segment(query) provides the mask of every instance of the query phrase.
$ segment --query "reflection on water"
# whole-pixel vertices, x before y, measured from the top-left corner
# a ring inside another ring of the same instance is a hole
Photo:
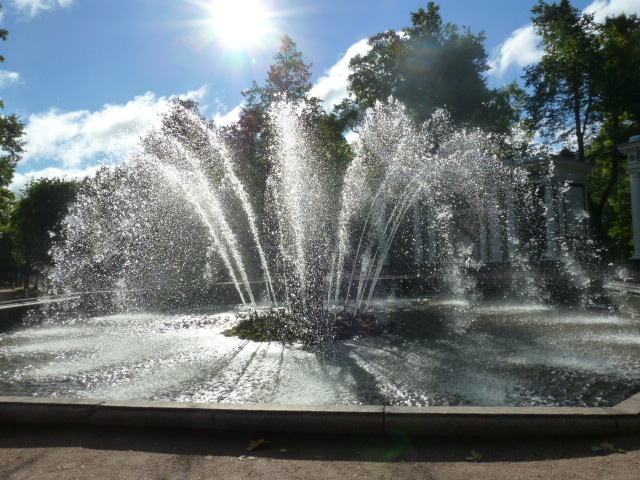
[[[249,342],[223,336],[221,332],[233,324],[238,311],[216,307],[168,313],[133,313],[70,320],[21,329],[0,335],[0,394],[127,399],[293,404],[348,404],[526,406],[598,406],[615,404],[640,390],[640,320],[631,312],[560,310],[541,305],[426,300],[419,302],[397,301],[375,306],[378,316],[394,324],[393,332],[379,337],[356,338],[313,351],[294,345]]]

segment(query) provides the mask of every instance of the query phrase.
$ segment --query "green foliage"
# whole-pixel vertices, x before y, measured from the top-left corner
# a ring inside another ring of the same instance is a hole
[[[22,139],[24,135],[24,125],[16,114],[7,116],[0,113],[0,272],[3,276],[7,276],[9,272],[15,269],[16,265],[14,254],[15,250],[15,233],[10,222],[10,217],[14,199],[14,195],[8,188],[13,178],[14,172],[23,152],[24,143]],[[6,41],[9,33],[6,29],[0,29],[0,39]],[[4,103],[0,99],[0,108],[4,108]],[[0,62],[4,62],[4,57],[0,55]]]
[[[236,154],[241,160],[239,164],[239,174],[244,180],[254,198],[254,203],[259,204],[263,202],[266,189],[266,179],[270,170],[269,156],[272,137],[268,122],[268,110],[277,100],[286,99],[303,104],[307,110],[313,110],[316,104],[308,100],[306,95],[312,86],[310,82],[312,64],[305,64],[302,58],[302,53],[298,51],[295,42],[286,34],[281,40],[280,48],[273,58],[275,62],[270,68],[264,86],[254,81],[252,87],[242,92],[246,100],[238,121],[232,125],[221,129],[222,133],[236,149]]]
[[[4,189],[11,183],[15,169],[23,151],[24,142],[22,138],[24,134],[24,125],[15,114],[8,116],[0,115],[0,189]],[[0,195],[3,195],[1,190]]]
[[[631,213],[631,194],[629,177],[625,174],[620,180],[617,188],[610,197],[604,213],[603,226],[606,233],[607,231],[607,246],[612,258],[617,259],[626,260],[631,254],[633,250],[633,233]]]
[[[640,130],[640,92],[636,84],[640,74],[640,21],[636,15],[621,15],[605,19],[603,23],[596,23],[592,14],[584,14],[565,0],[551,4],[541,1],[532,9],[534,26],[544,49],[542,61],[525,69],[525,85],[531,92],[526,101],[530,129],[540,132],[551,144],[561,143],[567,150],[575,151],[579,160],[591,163],[593,168],[589,175],[591,224],[597,240],[609,248],[610,256],[622,258],[628,256],[631,227],[628,203],[624,196],[628,181],[624,171],[626,160],[615,147]]]
[[[345,123],[339,116],[325,113],[319,98],[307,96],[313,85],[310,81],[312,64],[304,63],[302,52],[298,51],[296,44],[290,37],[285,35],[282,39],[280,48],[273,58],[275,63],[271,65],[264,84],[260,85],[254,81],[252,87],[243,92],[246,102],[236,123],[219,129],[235,148],[236,156],[240,159],[238,172],[248,186],[255,205],[263,205],[266,193],[266,180],[271,171],[270,163],[273,135],[268,117],[269,110],[277,101],[284,100],[298,104],[302,112],[302,117],[312,135],[314,141],[323,146],[317,150],[326,152],[326,160],[329,164],[329,170],[341,173],[349,162],[353,154],[346,140],[342,134]]]
[[[599,68],[595,69],[599,94],[597,107],[603,120],[611,125],[616,130],[630,124],[640,125],[640,89],[638,89],[638,78],[640,78],[640,19],[635,15],[621,15],[614,17],[607,17],[603,23],[597,25],[596,30],[600,48],[598,58]]]
[[[604,241],[613,259],[626,259],[632,252],[632,232],[629,177],[625,174],[626,159],[615,147],[640,131],[640,92],[636,83],[640,77],[640,19],[635,15],[621,15],[608,18],[597,26],[600,48],[601,69],[595,71],[600,74],[599,80],[599,99],[597,106],[600,116],[600,134],[591,143],[587,161],[591,162],[594,166],[590,176],[592,193],[592,213],[601,223],[599,227]]]
[[[7,116],[0,114],[0,228],[6,225],[9,206],[13,200],[13,195],[7,188],[11,183],[15,169],[23,151],[24,142],[22,138],[24,134],[24,125],[15,114]],[[0,39],[6,41],[8,37],[8,31],[4,29],[0,29]],[[0,99],[0,108],[4,108],[4,103]],[[4,62],[4,57],[0,56],[0,62]]]
[[[488,89],[484,73],[488,70],[487,55],[484,48],[485,34],[473,34],[469,28],[461,28],[450,23],[444,23],[439,12],[440,7],[433,2],[429,2],[426,10],[422,8],[411,14],[412,26],[403,29],[401,34],[391,30],[381,33],[369,38],[370,51],[364,55],[358,55],[351,60],[348,90],[353,97],[337,106],[338,115],[353,122],[364,110],[378,101],[385,101],[391,96],[404,103],[417,122],[422,122],[429,118],[437,108],[444,108],[450,113],[452,121],[459,125],[470,125],[501,134],[508,134],[515,117],[507,90]]]
[[[10,272],[17,270],[19,264],[15,255],[16,249],[16,245],[15,232],[10,223],[8,218],[11,212],[10,208],[12,204],[8,204],[6,207],[0,206],[0,213],[4,218],[0,218],[0,279],[4,279],[8,280],[10,277]]]
[[[527,108],[531,117],[531,126],[553,142],[559,141],[572,148],[577,148],[578,160],[585,161],[585,138],[592,130],[598,118],[594,105],[598,98],[596,71],[599,67],[598,62],[598,40],[594,33],[593,15],[584,15],[566,0],[551,5],[541,0],[532,10],[534,29],[541,39],[540,45],[544,50],[543,56],[539,63],[526,67],[524,77],[525,85],[533,93],[528,97]]]
[[[588,175],[591,204],[591,223],[602,245],[607,248],[609,258],[615,260],[628,258],[632,249],[632,237],[630,185],[629,178],[625,173],[626,159],[617,150],[616,145],[628,139],[629,135],[634,132],[633,128],[627,130],[628,136],[621,133],[617,140],[613,140],[611,133],[603,125],[603,131],[589,143],[586,153],[586,161],[591,164],[592,168]]]
[[[142,144],[146,153],[157,156],[161,158],[170,153],[163,150],[167,148],[165,139],[170,138],[191,154],[205,161],[210,160],[211,151],[209,147],[210,143],[209,133],[214,127],[213,121],[207,121],[200,112],[198,103],[190,100],[176,99],[171,100],[171,108],[163,115],[161,125],[158,131],[154,130],[147,134],[142,140]]]
[[[296,43],[286,34],[281,40],[280,49],[274,57],[275,63],[271,65],[264,85],[260,86],[254,81],[251,88],[242,93],[247,99],[248,108],[260,107],[266,110],[276,101],[283,98],[292,101],[304,101],[313,85],[310,81],[312,64],[305,64],[302,57],[302,52],[298,51]]]
[[[80,185],[78,181],[72,181],[56,178],[52,179],[42,178],[28,184],[23,194],[13,210],[11,218],[18,250],[24,262],[31,267],[41,268],[50,264],[49,251],[52,239],[56,238],[60,233],[60,221],[66,213],[68,206],[74,199]]]

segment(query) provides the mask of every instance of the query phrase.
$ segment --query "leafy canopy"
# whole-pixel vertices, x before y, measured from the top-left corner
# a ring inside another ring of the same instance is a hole
[[[515,118],[506,91],[488,89],[484,73],[488,70],[487,55],[484,49],[485,33],[473,34],[468,27],[461,28],[450,23],[444,23],[439,11],[440,7],[433,2],[429,2],[426,9],[422,8],[411,14],[412,25],[403,29],[401,33],[391,30],[372,36],[368,42],[371,48],[367,54],[354,57],[350,63],[351,73],[348,78],[348,89],[353,97],[337,107],[341,115],[355,119],[354,110],[360,113],[378,101],[385,101],[392,96],[404,103],[417,121],[423,122],[438,108],[446,109],[455,123],[482,127],[495,132],[507,133]]]
[[[39,265],[45,265],[50,263],[49,250],[52,239],[60,233],[60,222],[66,213],[69,205],[75,198],[80,185],[79,181],[73,181],[57,178],[42,178],[28,183],[12,214],[12,222],[18,247],[26,263],[32,266]]]

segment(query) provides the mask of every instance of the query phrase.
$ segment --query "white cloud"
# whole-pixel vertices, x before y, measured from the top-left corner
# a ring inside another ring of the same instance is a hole
[[[59,7],[68,7],[76,0],[12,0],[18,10],[27,14],[32,17],[44,11]]]
[[[226,126],[231,124],[239,120],[241,111],[244,105],[244,102],[231,109],[229,112],[223,113],[217,112],[214,116],[214,121],[217,126]]]
[[[348,96],[347,89],[347,78],[350,72],[348,67],[350,59],[359,54],[363,55],[367,53],[370,48],[367,44],[367,39],[364,39],[352,45],[338,62],[326,71],[324,75],[320,78],[310,91],[310,95],[318,97],[322,99],[326,110],[331,110],[333,106]]]
[[[199,101],[206,100],[209,90],[208,84],[179,96],[159,97],[152,92],[148,92],[135,98],[124,104],[106,104],[98,111],[80,110],[66,112],[53,108],[43,113],[33,114],[26,119],[25,138],[26,142],[24,155],[15,174],[11,189],[16,192],[23,188],[29,180],[41,177],[60,177],[81,178],[93,174],[101,163],[114,163],[130,155],[140,147],[140,139],[152,129],[159,126],[163,113],[168,110],[171,98]],[[25,166],[43,162],[48,167],[39,170],[33,169],[25,174]],[[217,114],[216,118],[232,117],[235,111],[239,111],[240,106],[223,116]]]
[[[159,120],[159,115],[167,107],[169,98],[157,97],[150,91],[122,105],[105,104],[101,110],[93,112],[86,110],[68,112],[52,109],[44,113],[30,115],[27,120],[25,153],[21,164],[45,160],[57,162],[66,167],[79,167],[88,161],[95,161],[98,156],[106,154],[124,154],[136,147],[141,136],[150,130]],[[194,92],[190,92],[191,98],[195,98]]]
[[[199,102],[205,99],[209,92],[209,85],[204,85],[198,89],[190,91],[185,94],[178,95],[178,98],[185,100],[190,100],[194,101]]]
[[[0,88],[3,88],[18,82],[20,79],[19,73],[4,70],[0,70]]]
[[[499,47],[494,51],[489,62],[490,67],[489,76],[502,76],[510,67],[515,66],[521,68],[536,62],[542,58],[542,52],[537,46],[539,42],[539,38],[535,33],[533,25],[527,25],[512,32],[511,36]]]
[[[100,165],[93,165],[85,168],[71,168],[63,169],[55,167],[50,167],[40,170],[32,170],[26,173],[15,173],[13,180],[9,187],[15,194],[19,194],[26,186],[29,181],[41,178],[55,178],[77,179],[81,180],[89,176],[93,176],[101,167]]]
[[[591,4],[584,9],[584,13],[594,13],[595,20],[599,22],[603,21],[607,16],[613,16],[625,13],[628,14],[640,14],[640,0],[594,0]]]

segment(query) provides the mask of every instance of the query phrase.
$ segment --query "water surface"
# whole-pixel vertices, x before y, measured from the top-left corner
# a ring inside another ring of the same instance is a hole
[[[125,313],[44,323],[0,335],[0,395],[12,395],[247,403],[523,406],[610,406],[640,391],[640,320],[633,311],[555,309],[546,305],[428,299],[421,301],[386,301],[375,306],[378,317],[395,325],[393,332],[378,337],[356,338],[313,350],[297,345],[243,341],[220,334],[235,323],[239,307],[212,307],[160,313]]]

